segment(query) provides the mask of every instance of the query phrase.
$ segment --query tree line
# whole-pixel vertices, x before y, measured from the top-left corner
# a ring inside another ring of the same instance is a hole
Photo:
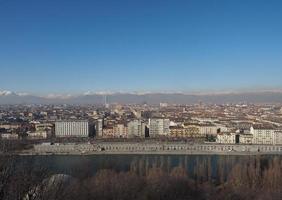
[[[16,156],[0,156],[0,199],[7,200],[23,199],[28,200],[63,200],[67,199],[74,200],[134,200],[164,200],[168,199],[179,200],[187,200],[191,199],[208,200],[233,199],[231,200],[252,199],[264,200],[281,199],[282,191],[282,159],[278,156],[269,158],[260,156],[248,157],[237,163],[233,163],[231,168],[227,167],[222,161],[217,167],[217,178],[213,177],[213,169],[211,167],[211,160],[207,160],[195,162],[194,171],[189,174],[185,166],[181,165],[170,168],[162,164],[158,165],[147,166],[139,163],[132,163],[129,171],[118,171],[111,169],[102,169],[93,174],[89,165],[81,166],[76,169],[76,176],[62,175],[55,175],[49,170],[37,163],[33,163],[29,160],[18,162]]]

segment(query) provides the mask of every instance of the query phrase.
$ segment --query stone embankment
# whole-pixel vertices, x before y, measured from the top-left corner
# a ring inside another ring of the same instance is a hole
[[[24,152],[21,154],[32,155],[61,154],[68,154],[72,155],[89,154],[225,154],[230,155],[269,154],[282,154],[282,145],[244,145],[222,144],[202,144],[180,143],[166,143],[158,142],[154,143],[138,142],[100,142],[98,143],[82,143],[76,144],[70,143],[66,144],[60,143],[56,144],[52,144],[46,143],[35,145],[33,149]]]

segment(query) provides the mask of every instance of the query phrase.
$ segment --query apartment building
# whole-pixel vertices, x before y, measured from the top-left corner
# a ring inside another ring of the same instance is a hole
[[[55,122],[55,136],[58,137],[88,137],[89,135],[89,126],[88,121],[82,120],[77,120],[73,121],[59,121]]]
[[[168,135],[170,134],[170,130],[169,128],[170,124],[170,120],[168,119],[158,118],[154,118],[149,120],[149,133],[150,137],[169,136]]]
[[[140,137],[145,138],[145,127],[146,129],[145,123],[144,123],[140,120],[133,120],[128,123],[128,137]]]

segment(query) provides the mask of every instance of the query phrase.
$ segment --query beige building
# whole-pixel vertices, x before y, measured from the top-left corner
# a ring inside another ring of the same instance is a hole
[[[186,138],[193,137],[200,137],[201,135],[199,133],[199,128],[194,126],[188,126],[184,127],[180,126],[174,126],[170,127],[170,132],[169,136],[172,137],[176,137],[183,138],[188,137]]]
[[[169,136],[172,137],[176,138],[177,137],[186,137],[185,134],[185,129],[182,127],[177,126],[174,126],[170,127],[170,132]]]
[[[112,127],[108,127],[110,126],[103,128],[103,138],[114,138],[115,136],[114,132],[114,128]]]
[[[35,127],[36,131],[41,131],[52,130],[54,126],[53,124],[49,123],[38,123],[40,124],[35,124]]]
[[[185,126],[186,131],[190,137],[202,137],[202,135],[200,133],[200,128],[194,125],[190,125],[186,127]]]
[[[123,124],[116,124],[113,128],[114,137],[119,138],[127,138],[128,132],[127,127]]]

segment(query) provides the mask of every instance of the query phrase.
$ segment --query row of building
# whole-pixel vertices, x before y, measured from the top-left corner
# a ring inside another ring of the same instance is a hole
[[[101,138],[145,138],[147,133],[152,137],[165,136],[169,135],[170,131],[169,126],[170,128],[170,123],[169,119],[153,119],[149,120],[149,125],[140,119],[136,119],[131,121],[126,124],[121,123],[110,126],[104,126],[102,119],[98,119],[95,124],[95,133],[96,137]],[[89,137],[89,125],[88,121],[80,120],[82,121],[57,121],[55,124],[55,137]]]
[[[51,123],[45,123],[33,122],[28,125],[12,124],[1,124],[0,127],[0,134],[2,139],[15,140],[24,137],[27,139],[45,139],[51,136],[54,131],[54,125]]]
[[[149,137],[153,138],[162,137],[185,138],[190,137],[204,137],[207,135],[211,135],[216,136],[216,134],[222,130],[227,130],[225,127],[213,125],[214,124],[185,124],[181,126],[172,123],[169,119],[161,118],[148,119],[148,123],[140,119],[136,119],[131,121],[126,124],[122,123],[118,123],[110,126],[104,126],[103,119],[98,119],[95,124],[95,133],[96,137],[101,138],[142,138]],[[85,137],[89,136],[89,128],[88,121],[79,121],[57,121],[55,124],[55,137]]]
[[[127,125],[121,124],[117,124],[114,126],[108,127],[104,127],[103,120],[97,120],[96,126],[96,137],[101,138],[145,138],[146,136],[153,137],[162,137],[162,136],[179,138],[200,137],[205,137],[208,135],[216,136],[216,142],[226,144],[282,144],[282,129],[277,129],[271,126],[259,125],[254,125],[248,130],[229,131],[228,128],[220,125],[209,124],[185,124],[182,126],[171,126],[171,123],[169,119],[158,119],[150,119],[148,124],[143,121],[138,119],[130,121]],[[55,123],[55,137],[89,137],[89,126],[88,121],[59,121]]]
[[[282,143],[282,129],[277,129],[275,128],[276,127],[257,124],[251,127],[250,130],[244,130],[233,132],[218,133],[217,136],[216,142],[218,143],[225,144],[256,144],[277,145],[281,145]]]
[[[95,123],[91,123],[87,120],[70,120],[58,121],[54,124],[50,123],[35,123],[34,127],[34,131],[27,131],[27,138],[34,139],[43,139],[53,135],[60,138],[77,137],[81,137],[86,138],[94,135],[98,138],[143,138],[147,137],[156,138],[161,137],[184,138],[203,138],[207,136],[212,136],[216,139],[216,143],[225,144],[264,144],[271,145],[282,144],[282,129],[279,129],[273,126],[262,124],[253,124],[249,129],[230,129],[224,125],[213,123],[208,124],[206,123],[187,123],[179,124],[171,122],[169,119],[163,118],[153,118],[146,121],[139,119],[134,119],[125,124],[123,123],[117,123],[111,126],[105,126],[103,119],[96,120]],[[20,135],[11,133],[1,133],[1,137],[4,139],[18,139]],[[20,127],[13,125],[1,125],[0,129],[19,129]]]
[[[140,119],[136,119],[131,121],[126,124],[122,123],[118,123],[110,126],[105,126],[102,119],[98,119],[95,124],[96,137],[103,138],[129,138],[136,137],[143,138],[147,136],[155,138],[156,137],[162,137],[162,136],[179,138],[196,137],[204,137],[207,135],[211,135],[215,136],[219,133],[228,131],[228,129],[222,125],[208,124],[185,124],[181,125],[175,124],[168,119],[160,118],[154,118],[146,122]],[[81,121],[75,120],[77,121],[57,121],[55,124],[55,135],[58,137],[85,137],[89,136],[89,126],[88,121],[80,120]]]

